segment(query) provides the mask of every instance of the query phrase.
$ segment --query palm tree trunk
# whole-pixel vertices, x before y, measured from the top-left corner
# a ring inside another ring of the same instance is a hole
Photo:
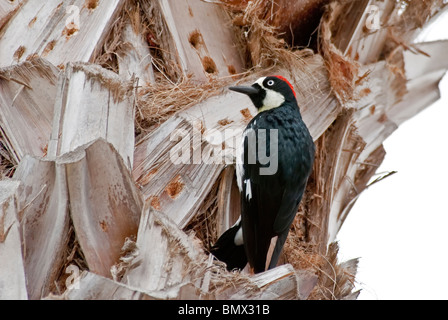
[[[382,142],[404,122],[439,98],[438,84],[448,67],[445,57],[448,41],[413,44],[420,29],[438,16],[446,6],[442,0],[422,1],[338,1],[154,0],[72,1],[70,5],[64,1],[0,2],[0,91],[1,165],[0,254],[0,273],[0,298],[31,299],[54,298],[77,299],[357,299],[355,288],[357,259],[339,263],[336,236],[350,211],[385,157]],[[249,83],[267,74],[282,74],[294,83],[301,112],[317,146],[315,166],[278,267],[255,276],[245,269],[240,273],[229,272],[208,253],[211,244],[239,218],[239,195],[234,176],[235,151],[241,139],[241,132],[257,111],[244,97],[227,92],[228,84]]]

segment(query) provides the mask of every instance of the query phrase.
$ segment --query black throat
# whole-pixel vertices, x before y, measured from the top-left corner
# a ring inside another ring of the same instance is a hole
[[[256,108],[259,109],[263,107],[263,102],[266,96],[266,92],[260,85],[256,83],[257,84],[251,85],[255,88],[259,90],[259,93],[257,94],[250,94],[249,96],[253,103]]]

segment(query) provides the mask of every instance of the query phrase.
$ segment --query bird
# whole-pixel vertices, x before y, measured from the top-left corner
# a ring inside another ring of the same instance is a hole
[[[240,193],[241,215],[237,222],[220,236],[210,251],[217,259],[225,263],[228,270],[244,269],[248,262],[253,273],[259,273],[276,267],[293,221],[296,215],[310,175],[312,171],[315,155],[315,144],[309,131],[302,118],[294,89],[290,82],[282,76],[276,75],[258,78],[251,86],[237,86],[229,87],[230,90],[247,95],[258,111],[243,132],[241,146],[237,155],[236,168],[236,178]],[[267,257],[271,241],[275,236],[277,240],[268,266]]]

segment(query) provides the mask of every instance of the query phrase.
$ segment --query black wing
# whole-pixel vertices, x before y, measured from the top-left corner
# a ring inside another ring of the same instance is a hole
[[[235,237],[237,233],[241,227],[241,222],[239,222],[222,234],[210,251],[219,261],[225,262],[227,266],[227,270],[239,269],[243,269],[247,263],[247,259],[245,251],[244,246],[235,244]]]
[[[314,155],[314,145],[305,127],[305,135],[300,128],[293,128],[263,123],[262,119],[256,117],[249,125],[245,132],[243,147],[244,152],[242,169],[240,173],[243,235],[247,258],[256,273],[266,270],[266,257],[272,237],[279,236],[270,264],[270,268],[276,265],[291,224],[295,216],[306,185],[310,170],[310,154]],[[259,134],[263,127],[279,128],[278,135],[278,166],[275,173],[266,175],[260,174],[260,169],[268,167],[272,164],[261,164],[258,150],[261,145],[265,144],[266,154],[272,157],[271,152],[276,150],[271,150],[271,136],[268,129],[264,136]],[[305,151],[306,157],[299,151]],[[256,157],[255,163],[251,162]]]

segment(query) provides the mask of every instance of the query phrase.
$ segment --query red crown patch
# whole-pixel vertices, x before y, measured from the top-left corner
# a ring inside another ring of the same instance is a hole
[[[293,92],[293,93],[296,98],[296,93],[292,85],[285,77],[279,75],[275,75],[273,76],[287,83]]]

